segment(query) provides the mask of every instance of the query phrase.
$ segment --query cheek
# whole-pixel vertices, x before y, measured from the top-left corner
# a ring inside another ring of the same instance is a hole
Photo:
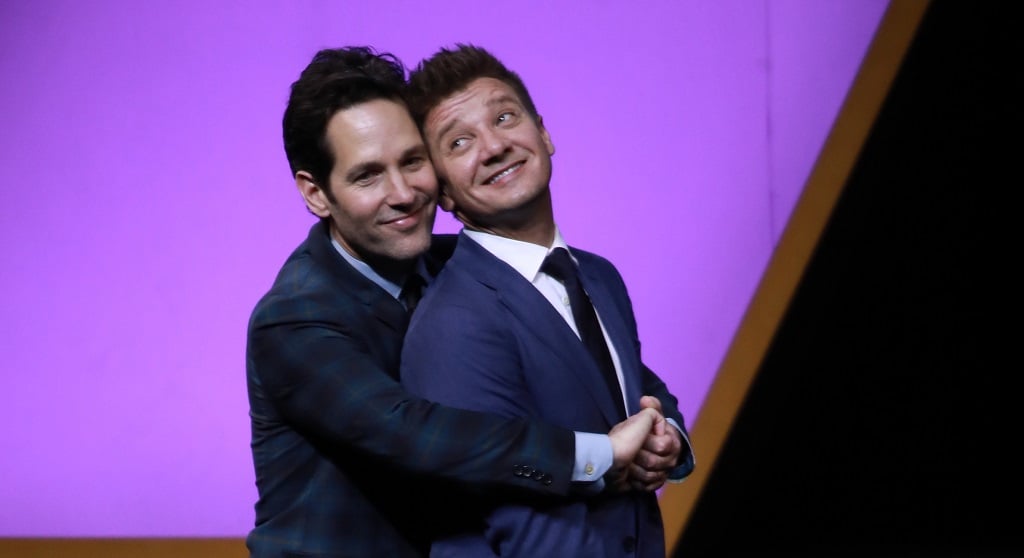
[[[460,161],[447,167],[447,175],[449,182],[460,187],[468,187],[473,181],[475,166],[464,161]]]
[[[430,166],[426,166],[418,171],[414,176],[415,182],[423,191],[433,194],[437,192],[438,188],[437,176],[434,168]]]
[[[350,195],[343,201],[339,200],[344,208],[341,212],[344,218],[354,223],[358,223],[372,221],[383,203],[379,196],[375,193],[368,190],[357,195]]]

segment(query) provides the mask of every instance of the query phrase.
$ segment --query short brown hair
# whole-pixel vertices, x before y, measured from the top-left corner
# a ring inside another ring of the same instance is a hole
[[[320,50],[293,84],[282,121],[284,147],[293,176],[301,170],[308,171],[332,203],[333,195],[328,185],[328,178],[335,163],[334,156],[326,137],[327,125],[336,112],[359,104],[378,99],[389,99],[401,103],[405,85],[405,68],[399,59],[389,53],[378,53],[372,47],[355,46]]]
[[[422,61],[410,72],[407,96],[409,109],[418,127],[422,130],[424,121],[428,113],[450,95],[464,89],[473,81],[480,78],[494,78],[510,86],[535,121],[538,117],[538,112],[521,78],[486,50],[477,46],[457,43],[453,49],[443,48],[430,57]]]

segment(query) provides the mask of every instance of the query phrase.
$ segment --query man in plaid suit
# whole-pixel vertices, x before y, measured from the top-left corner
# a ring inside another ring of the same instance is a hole
[[[403,101],[404,67],[393,57],[365,48],[321,50],[293,85],[283,122],[285,148],[295,181],[309,211],[320,218],[281,269],[272,287],[256,305],[249,323],[246,360],[254,462],[258,494],[255,526],[246,539],[251,556],[420,556],[426,554],[429,535],[457,521],[438,511],[436,499],[457,488],[560,497],[601,487],[604,474],[619,479],[626,466],[649,468],[648,490],[657,487],[665,448],[651,443],[649,433],[665,420],[654,408],[646,408],[615,427],[609,434],[574,432],[536,422],[450,408],[408,395],[397,382],[400,354],[412,300],[402,292],[417,276],[429,281],[453,249],[453,238],[431,238],[437,198],[437,182],[427,151]]]

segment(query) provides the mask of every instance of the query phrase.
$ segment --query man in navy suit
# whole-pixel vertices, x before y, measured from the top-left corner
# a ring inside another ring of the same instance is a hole
[[[657,433],[672,449],[661,464],[663,473],[678,481],[690,473],[694,463],[681,414],[663,382],[641,362],[635,319],[625,285],[612,264],[598,256],[566,245],[555,223],[549,186],[554,145],[521,79],[484,49],[459,44],[422,62],[410,73],[410,107],[423,133],[442,186],[439,202],[465,225],[454,252],[418,307],[408,331],[402,357],[402,383],[413,392],[434,401],[516,417],[531,417],[573,430],[606,430],[629,413],[639,411],[643,394],[655,395],[671,424]],[[513,502],[494,501],[484,494],[478,500],[487,514],[485,525],[435,542],[432,553],[439,556],[632,556],[664,558],[664,532],[655,493],[610,491],[598,498],[558,500],[532,498]],[[581,341],[567,286],[545,263],[548,255],[566,249],[572,256],[562,259],[582,284],[600,321],[594,325],[610,352],[607,377]],[[631,481],[643,484],[651,479],[639,473]]]
[[[631,467],[634,457],[651,465],[665,449],[647,434],[665,421],[652,407],[611,429],[601,427],[592,434],[542,423],[450,408],[408,394],[398,383],[400,351],[409,316],[401,294],[409,276],[431,278],[452,250],[442,237],[431,245],[438,186],[428,153],[403,101],[405,70],[396,59],[362,47],[319,51],[293,86],[283,120],[284,146],[295,181],[309,211],[320,219],[286,261],[272,286],[254,308],[248,330],[246,361],[252,435],[251,443],[258,493],[255,524],[246,541],[252,557],[317,556],[424,556],[432,529],[445,527],[445,517],[424,494],[442,495],[462,485],[493,493],[499,490],[554,497],[590,491],[606,471]]]

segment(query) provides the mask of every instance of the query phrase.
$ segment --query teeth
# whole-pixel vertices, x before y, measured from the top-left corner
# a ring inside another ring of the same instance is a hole
[[[519,168],[522,164],[516,164],[488,180],[486,184],[492,184],[507,175]]]

